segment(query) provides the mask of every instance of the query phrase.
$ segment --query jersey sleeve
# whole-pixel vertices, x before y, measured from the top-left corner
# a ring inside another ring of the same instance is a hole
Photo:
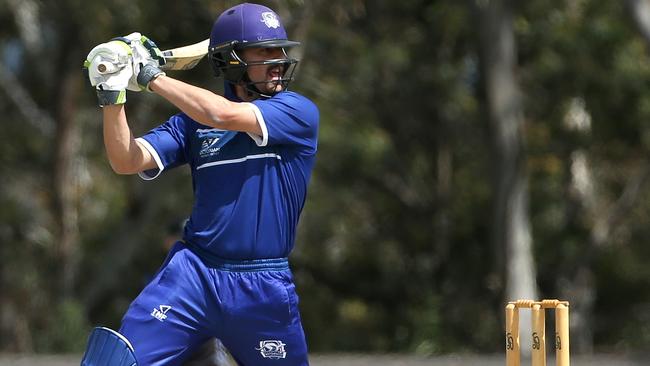
[[[143,136],[135,139],[151,153],[157,165],[157,168],[141,172],[137,175],[146,180],[151,180],[157,177],[163,170],[172,168],[187,163],[189,154],[188,151],[189,145],[187,141],[187,134],[189,119],[181,113],[173,116],[163,124],[151,130]]]
[[[261,136],[249,134],[258,146],[277,145],[295,145],[308,154],[315,154],[317,147],[317,141],[319,118],[319,112],[315,104],[308,99],[296,93],[290,92],[284,92],[268,99],[259,99],[250,103],[260,125],[262,132]]]

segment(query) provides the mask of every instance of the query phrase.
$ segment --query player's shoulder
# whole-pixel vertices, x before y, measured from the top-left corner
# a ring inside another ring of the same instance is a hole
[[[290,91],[284,91],[274,95],[273,97],[266,99],[259,99],[258,101],[261,103],[270,103],[287,105],[293,107],[299,106],[305,108],[317,110],[318,109],[315,103],[310,99],[303,95],[296,92]]]
[[[314,103],[310,99],[303,95],[299,93],[292,91],[283,91],[274,95],[271,99],[290,101],[292,100],[294,101],[301,102]]]
[[[255,104],[262,110],[262,113],[269,110],[282,111],[285,113],[306,121],[310,121],[314,123],[318,123],[319,115],[319,111],[317,105],[310,99],[301,94],[291,91],[284,91],[274,95],[273,97],[266,99],[259,99],[253,102]],[[264,108],[265,105],[272,108]]]

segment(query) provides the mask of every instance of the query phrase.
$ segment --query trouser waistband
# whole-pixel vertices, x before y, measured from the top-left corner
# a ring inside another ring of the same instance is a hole
[[[182,243],[195,254],[208,266],[219,270],[237,272],[250,272],[273,271],[281,271],[289,269],[288,261],[288,257],[262,259],[240,260],[227,259],[219,257],[203,248],[197,245],[184,240],[183,239]]]

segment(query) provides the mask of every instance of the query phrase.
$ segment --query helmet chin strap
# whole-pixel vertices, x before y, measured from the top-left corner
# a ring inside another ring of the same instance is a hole
[[[259,97],[268,98],[272,96],[270,96],[261,92],[257,87],[256,84],[250,83],[245,83],[244,87],[248,96],[251,97]]]
[[[270,94],[264,93],[257,88],[257,83],[253,83],[250,79],[247,70],[243,76],[240,82],[246,92],[248,97],[263,98],[270,98],[277,93]]]
[[[233,88],[239,85],[248,98],[252,100],[260,98],[270,98],[273,96],[262,92],[257,88],[255,84],[251,83],[247,83],[242,80],[242,81],[236,83],[231,81],[227,82],[232,86],[234,91],[237,89]],[[235,91],[235,95],[239,98],[239,97]]]

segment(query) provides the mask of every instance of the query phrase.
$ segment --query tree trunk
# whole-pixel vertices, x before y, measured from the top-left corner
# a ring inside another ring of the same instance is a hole
[[[78,244],[79,240],[78,221],[78,186],[76,165],[80,142],[79,129],[74,122],[75,108],[74,101],[78,99],[79,87],[81,85],[80,74],[77,70],[69,70],[62,79],[60,104],[58,107],[56,137],[55,143],[53,181],[55,200],[55,215],[58,227],[57,250],[56,256],[60,265],[60,288],[63,298],[72,297],[79,254]]]
[[[495,250],[498,272],[503,274],[505,282],[505,301],[523,298],[536,299],[536,271],[534,262],[528,203],[528,185],[524,149],[525,145],[522,110],[518,87],[515,75],[516,61],[516,47],[513,26],[512,4],[506,0],[490,0],[479,3],[479,12],[481,27],[481,64],[484,75],[485,94],[494,154],[494,189],[495,193],[492,220],[492,243]],[[523,342],[529,342],[530,328],[527,312],[522,312],[521,328],[522,340],[522,350],[528,349]]]
[[[53,200],[53,210],[56,220],[55,257],[58,261],[57,265],[59,294],[54,295],[64,299],[73,297],[76,275],[80,254],[79,242],[78,211],[80,192],[79,176],[80,168],[80,129],[75,120],[78,108],[77,104],[84,81],[78,67],[78,62],[76,55],[81,54],[80,46],[76,42],[78,27],[72,23],[65,23],[58,32],[62,40],[62,44],[70,45],[66,53],[58,55],[55,61],[56,78],[52,81],[51,96],[51,102],[48,106],[56,120],[56,127],[54,143],[52,181],[54,195]]]
[[[639,31],[648,44],[650,45],[650,1],[646,0],[626,0],[626,4],[627,8]]]

